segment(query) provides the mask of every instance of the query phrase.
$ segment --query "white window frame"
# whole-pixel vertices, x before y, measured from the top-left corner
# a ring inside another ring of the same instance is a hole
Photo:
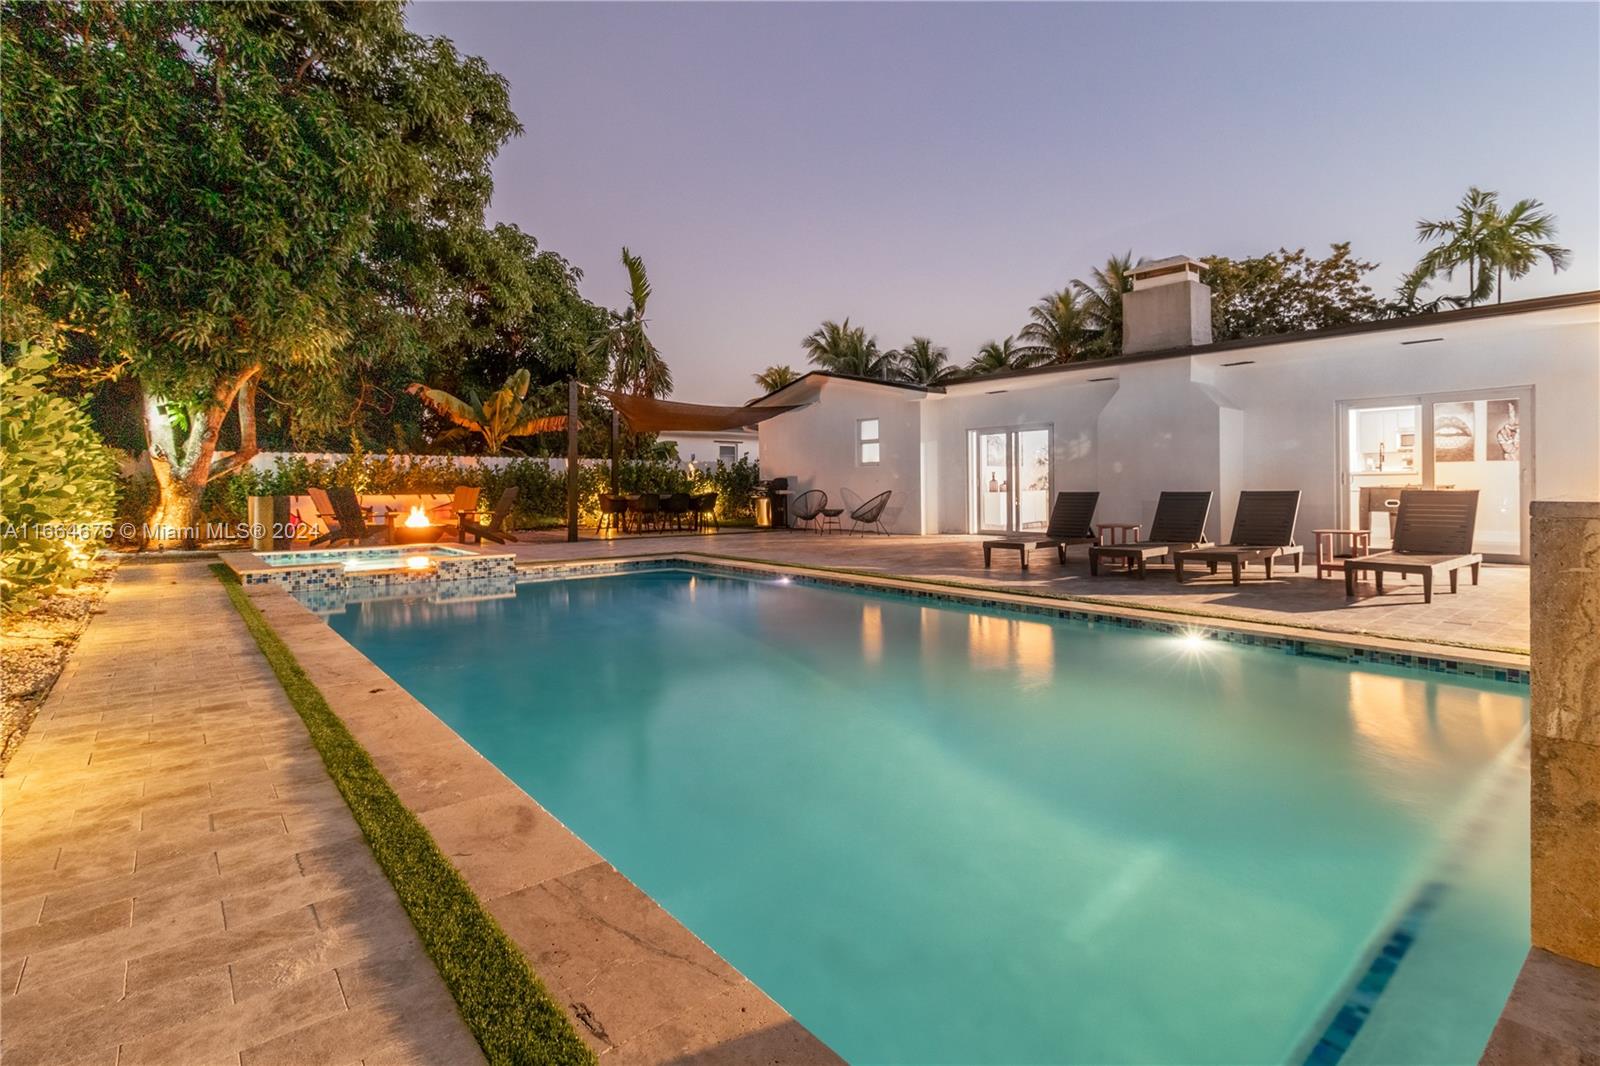
[[[881,419],[877,417],[867,417],[856,420],[856,460],[858,466],[867,466],[882,465],[882,428]],[[877,458],[870,460],[864,458],[864,451],[867,445],[874,445],[877,450]],[[876,429],[875,435],[869,438],[865,434],[865,425],[870,422],[874,424]]]

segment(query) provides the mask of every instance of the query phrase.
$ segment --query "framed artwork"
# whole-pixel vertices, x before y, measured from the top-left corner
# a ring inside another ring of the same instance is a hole
[[[1516,400],[1487,400],[1486,457],[1487,461],[1518,461],[1520,456],[1520,427]]]
[[[1474,458],[1474,404],[1470,401],[1439,403],[1433,404],[1434,430],[1434,462],[1471,462]]]

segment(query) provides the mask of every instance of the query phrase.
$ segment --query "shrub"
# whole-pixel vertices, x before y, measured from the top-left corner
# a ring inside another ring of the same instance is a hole
[[[83,577],[116,512],[116,463],[112,453],[95,432],[86,413],[79,405],[45,390],[46,376],[56,353],[29,339],[15,346],[6,345],[6,364],[0,368],[0,434],[3,438],[3,465],[0,469],[0,586],[9,609]]]

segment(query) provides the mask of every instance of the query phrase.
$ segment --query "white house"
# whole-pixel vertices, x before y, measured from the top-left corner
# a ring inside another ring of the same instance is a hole
[[[755,462],[759,460],[760,444],[757,432],[753,428],[711,433],[668,431],[657,434],[659,442],[674,444],[680,461],[693,463],[702,469],[714,468],[718,461],[729,467],[743,457]]]
[[[790,477],[795,492],[817,487],[849,505],[889,488],[894,493],[885,521],[897,533],[964,533],[1043,528],[1055,491],[1099,489],[1098,522],[1148,523],[1161,490],[1211,489],[1216,493],[1208,535],[1224,535],[1241,489],[1301,489],[1301,543],[1318,527],[1370,527],[1375,547],[1387,542],[1389,502],[1405,484],[1481,489],[1477,548],[1493,559],[1526,561],[1529,500],[1600,496],[1600,292],[1577,293],[1281,336],[1211,343],[1210,292],[1199,280],[1200,263],[1180,257],[1141,265],[1124,300],[1124,350],[1118,358],[998,374],[932,389],[813,372],[754,403],[809,405],[759,425],[763,475]]]

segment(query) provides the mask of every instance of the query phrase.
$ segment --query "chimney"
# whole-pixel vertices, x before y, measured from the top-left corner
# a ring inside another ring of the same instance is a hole
[[[1207,344],[1212,341],[1211,310],[1211,290],[1199,280],[1204,264],[1184,256],[1174,256],[1157,260],[1141,260],[1131,272],[1132,290],[1122,296],[1123,322],[1122,354],[1130,354]]]

